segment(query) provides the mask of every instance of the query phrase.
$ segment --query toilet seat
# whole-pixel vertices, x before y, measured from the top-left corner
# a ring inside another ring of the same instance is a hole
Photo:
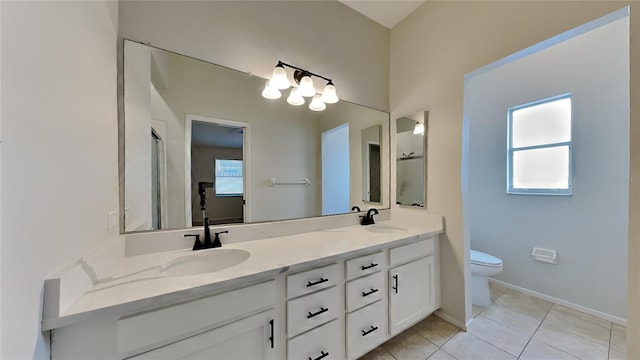
[[[502,260],[494,256],[475,250],[471,250],[470,256],[471,264],[482,266],[491,267],[502,267],[503,265]]]

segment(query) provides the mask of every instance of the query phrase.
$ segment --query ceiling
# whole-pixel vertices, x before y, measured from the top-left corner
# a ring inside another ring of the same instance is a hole
[[[338,0],[341,2],[382,25],[390,29],[392,28],[417,8],[425,2],[425,0]]]

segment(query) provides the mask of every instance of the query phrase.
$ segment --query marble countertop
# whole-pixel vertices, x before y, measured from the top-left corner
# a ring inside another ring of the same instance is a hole
[[[317,264],[323,264],[339,258],[352,257],[392,245],[405,243],[443,232],[442,221],[431,224],[402,224],[392,221],[384,221],[372,226],[352,226],[266,239],[222,245],[224,249],[241,249],[250,252],[250,257],[240,264],[215,272],[189,276],[168,276],[161,271],[161,266],[174,259],[193,253],[190,249],[163,252],[127,257],[122,260],[108,276],[100,280],[85,292],[63,313],[56,317],[43,319],[43,330],[61,327],[100,316],[126,315],[156,307],[166,306],[262,279],[272,278],[281,272],[292,271]],[[376,232],[369,230],[376,227],[396,227],[404,230]],[[216,251],[213,249],[200,251]]]

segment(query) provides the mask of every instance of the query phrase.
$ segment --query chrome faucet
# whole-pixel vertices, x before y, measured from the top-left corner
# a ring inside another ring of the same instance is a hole
[[[374,208],[370,208],[364,216],[359,216],[362,218],[361,225],[370,225],[375,224],[375,222],[373,216],[379,214],[378,210]]]

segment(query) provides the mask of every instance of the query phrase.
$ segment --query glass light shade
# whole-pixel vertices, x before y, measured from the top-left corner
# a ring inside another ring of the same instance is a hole
[[[270,85],[270,81],[268,80],[262,93],[262,97],[269,99],[278,99],[282,96],[281,95],[280,91],[276,88]]]
[[[424,133],[425,127],[423,123],[419,123],[418,121],[415,126],[413,132],[414,135],[423,135]]]
[[[309,109],[315,111],[322,111],[326,109],[326,105],[325,104],[321,99],[320,95],[315,95],[312,100],[309,106]]]
[[[310,76],[304,76],[300,81],[300,85],[298,89],[298,92],[301,96],[306,97],[310,97],[315,95],[316,93],[313,83],[313,81]]]
[[[339,99],[337,95],[335,87],[333,84],[330,83],[325,86],[321,99],[324,103],[328,103],[331,104],[335,103],[339,101]]]
[[[291,91],[289,97],[287,98],[287,102],[292,105],[297,106],[303,105],[305,102],[304,98],[298,93],[298,88],[295,87],[291,89]]]
[[[276,66],[273,71],[272,76],[270,82],[271,86],[277,89],[288,89],[291,85],[289,81],[285,70],[283,66]]]

